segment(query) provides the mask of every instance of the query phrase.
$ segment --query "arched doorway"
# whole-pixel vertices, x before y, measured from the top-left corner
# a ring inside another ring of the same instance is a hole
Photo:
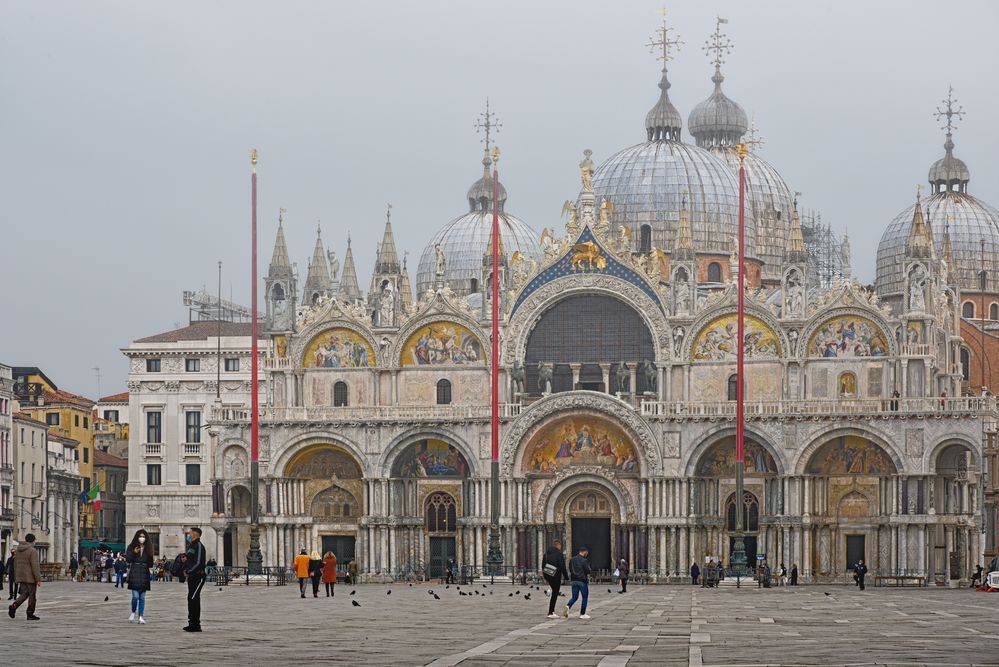
[[[584,483],[568,490],[564,495],[564,513],[568,535],[568,543],[571,547],[571,552],[574,556],[583,545],[589,549],[589,561],[594,570],[610,570],[612,563],[612,541],[616,531],[614,518],[617,514],[617,505],[612,495],[598,485],[591,483]],[[617,551],[627,553],[627,548],[622,550],[619,543]]]
[[[742,529],[744,533],[744,546],[747,564],[751,568],[755,567],[758,545],[759,519],[760,513],[759,502],[755,494],[749,491],[744,491],[741,502],[737,501],[736,492],[731,493],[726,501],[725,506],[726,529],[730,535],[729,548],[730,554],[734,547],[734,537],[730,537],[737,531],[737,513],[741,511],[742,515]]]
[[[448,561],[455,560],[457,553],[457,546],[456,542],[458,509],[454,496],[445,492],[435,492],[428,495],[424,504],[424,527],[427,533],[429,541],[429,554],[427,574],[432,578],[444,577]]]
[[[930,480],[929,502],[938,519],[933,529],[933,567],[936,582],[946,585],[967,578],[977,563],[975,551],[974,520],[975,501],[980,489],[975,456],[971,449],[963,443],[956,442],[945,446],[936,454],[934,464],[935,475]]]
[[[621,362],[639,364],[647,360],[655,360],[655,349],[651,332],[639,312],[623,301],[614,297],[596,294],[568,296],[556,303],[543,314],[528,338],[525,357],[527,392],[538,393],[538,363],[553,365],[552,392],[562,392],[577,389],[613,393],[618,389],[611,369]],[[644,373],[636,373],[634,387],[629,385],[628,392],[642,394],[650,389]],[[575,371],[569,364],[580,364]]]

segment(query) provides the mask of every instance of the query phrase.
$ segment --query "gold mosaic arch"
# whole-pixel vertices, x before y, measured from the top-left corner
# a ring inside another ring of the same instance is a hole
[[[333,327],[324,330],[313,337],[305,347],[303,354],[303,368],[359,368],[375,366],[375,353],[369,342],[354,330],[344,327]]]
[[[854,315],[840,315],[828,319],[816,328],[808,341],[806,352],[808,357],[840,358],[879,357],[887,356],[890,349],[887,336],[881,328],[868,318]]]
[[[412,333],[403,345],[400,361],[401,366],[448,366],[452,365],[483,366],[486,362],[486,355],[482,343],[474,333],[462,324],[447,320],[440,320],[422,326]]]
[[[619,473],[638,473],[640,468],[638,453],[631,436],[617,423],[607,418],[589,414],[572,414],[559,417],[547,423],[535,432],[525,448],[522,470],[544,476],[564,470],[579,467],[596,467],[614,470]]]
[[[363,477],[361,465],[349,451],[333,443],[325,443],[310,446],[295,454],[285,466],[284,474],[288,477],[303,479],[318,480],[341,479],[339,480],[358,479]]]
[[[702,327],[693,341],[690,354],[693,361],[726,361],[736,359],[737,350],[736,346],[738,317],[734,312],[714,318]],[[744,339],[747,358],[767,358],[772,359],[782,357],[782,349],[779,337],[769,325],[755,315],[744,315],[745,328]]]

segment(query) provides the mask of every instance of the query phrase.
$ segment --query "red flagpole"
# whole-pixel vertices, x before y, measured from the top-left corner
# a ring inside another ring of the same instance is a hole
[[[492,241],[491,328],[491,447],[490,524],[486,561],[490,576],[502,574],[503,558],[499,530],[499,464],[498,460],[499,448],[499,332],[498,328],[499,310],[499,189],[498,170],[499,148],[494,146],[492,156],[494,168],[492,189],[493,199]]]
[[[737,378],[736,431],[736,457],[737,465],[741,468],[744,463],[744,344],[745,337],[744,328],[745,256],[744,252],[745,228],[744,213],[745,179],[743,162],[745,146],[740,143],[739,150],[740,159],[739,182],[738,254],[737,305],[738,314],[737,323]],[[736,502],[742,502],[740,497]]]
[[[257,305],[257,178],[256,170],[257,153],[254,148],[251,155],[251,161],[253,166],[251,179],[252,187],[251,205],[252,209],[251,256],[251,357],[251,460],[255,465],[258,461],[258,432],[259,428],[258,409],[258,336]]]

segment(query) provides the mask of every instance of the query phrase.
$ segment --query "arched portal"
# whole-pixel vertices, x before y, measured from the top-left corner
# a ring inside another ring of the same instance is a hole
[[[538,392],[539,363],[553,366],[552,392],[560,392],[580,389],[604,392],[614,392],[618,382],[611,380],[612,368],[621,362],[638,364],[656,358],[652,335],[642,316],[624,301],[607,295],[588,294],[567,296],[559,301],[542,315],[527,340],[525,359],[527,374],[527,390],[533,393]],[[636,373],[635,382],[629,384],[629,391],[641,393],[649,390],[644,373]]]
[[[898,473],[895,464],[887,452],[871,440],[858,435],[844,435],[835,438],[818,448],[811,457],[806,469],[808,474],[817,475],[832,475],[889,476]]]
[[[584,482],[569,487],[558,499],[557,512],[565,517],[566,544],[574,556],[583,545],[589,549],[589,560],[594,570],[609,570],[615,558],[612,548],[616,553],[627,553],[626,532],[615,519],[620,514],[616,499],[601,485]]]
[[[458,509],[454,496],[445,492],[434,492],[428,495],[424,503],[424,527],[428,535],[429,547],[428,575],[433,578],[442,577],[446,572],[448,567],[455,561],[457,552],[457,541],[456,537]]]
[[[230,489],[229,496],[229,513],[232,518],[237,519],[241,519],[249,517],[251,512],[251,496],[250,492],[246,487],[240,486],[235,486]]]

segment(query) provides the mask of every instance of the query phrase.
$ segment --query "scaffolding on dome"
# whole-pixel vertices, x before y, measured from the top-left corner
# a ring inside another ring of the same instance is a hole
[[[808,278],[812,285],[825,288],[830,287],[836,278],[849,277],[849,266],[844,272],[844,261],[842,247],[842,236],[832,228],[830,223],[822,221],[821,213],[811,210],[804,210],[801,216],[801,230],[807,253],[807,267]]]

